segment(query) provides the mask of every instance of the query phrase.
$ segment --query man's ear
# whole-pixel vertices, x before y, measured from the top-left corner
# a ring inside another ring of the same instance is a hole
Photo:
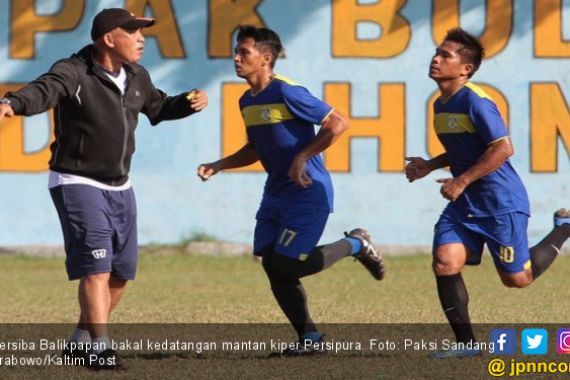
[[[474,65],[472,64],[464,64],[463,67],[462,74],[463,74],[468,77],[472,75],[474,70]]]
[[[269,66],[270,66],[272,59],[272,55],[268,53],[264,53],[262,59],[263,59],[263,63],[262,66],[268,65]]]
[[[106,46],[110,47],[114,47],[114,39],[111,33],[105,33],[103,37],[103,42],[104,42]]]

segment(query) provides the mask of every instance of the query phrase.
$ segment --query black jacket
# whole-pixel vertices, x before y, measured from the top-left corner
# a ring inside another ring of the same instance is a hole
[[[15,114],[28,116],[44,112],[54,107],[55,129],[55,140],[50,147],[52,155],[49,163],[51,170],[85,176],[110,185],[120,185],[126,182],[135,148],[134,132],[136,127],[139,113],[143,112],[154,126],[162,121],[182,118],[193,113],[185,93],[172,97],[155,88],[147,71],[138,64],[124,66],[128,78],[124,96],[99,66],[92,61],[93,46],[89,45],[69,58],[56,62],[49,71],[19,90],[5,94],[11,101]]]

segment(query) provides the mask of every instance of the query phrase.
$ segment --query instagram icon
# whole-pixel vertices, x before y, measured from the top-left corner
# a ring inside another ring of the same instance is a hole
[[[558,329],[557,333],[558,337],[557,351],[561,354],[570,354],[570,329],[562,328],[564,329]]]

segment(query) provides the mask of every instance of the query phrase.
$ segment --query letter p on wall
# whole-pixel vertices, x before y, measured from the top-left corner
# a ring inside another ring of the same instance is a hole
[[[32,59],[35,55],[35,34],[38,32],[45,32],[62,31],[74,29],[78,25],[82,18],[84,11],[84,0],[61,0],[61,7],[59,11],[53,15],[43,16],[38,15],[35,10],[35,5],[38,0],[11,0],[11,6],[10,29],[10,57],[18,59]]]

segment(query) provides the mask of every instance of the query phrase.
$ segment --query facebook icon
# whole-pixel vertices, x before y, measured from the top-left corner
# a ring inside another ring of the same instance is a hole
[[[494,344],[494,354],[516,354],[516,333],[514,329],[491,329],[491,335],[490,342]]]

